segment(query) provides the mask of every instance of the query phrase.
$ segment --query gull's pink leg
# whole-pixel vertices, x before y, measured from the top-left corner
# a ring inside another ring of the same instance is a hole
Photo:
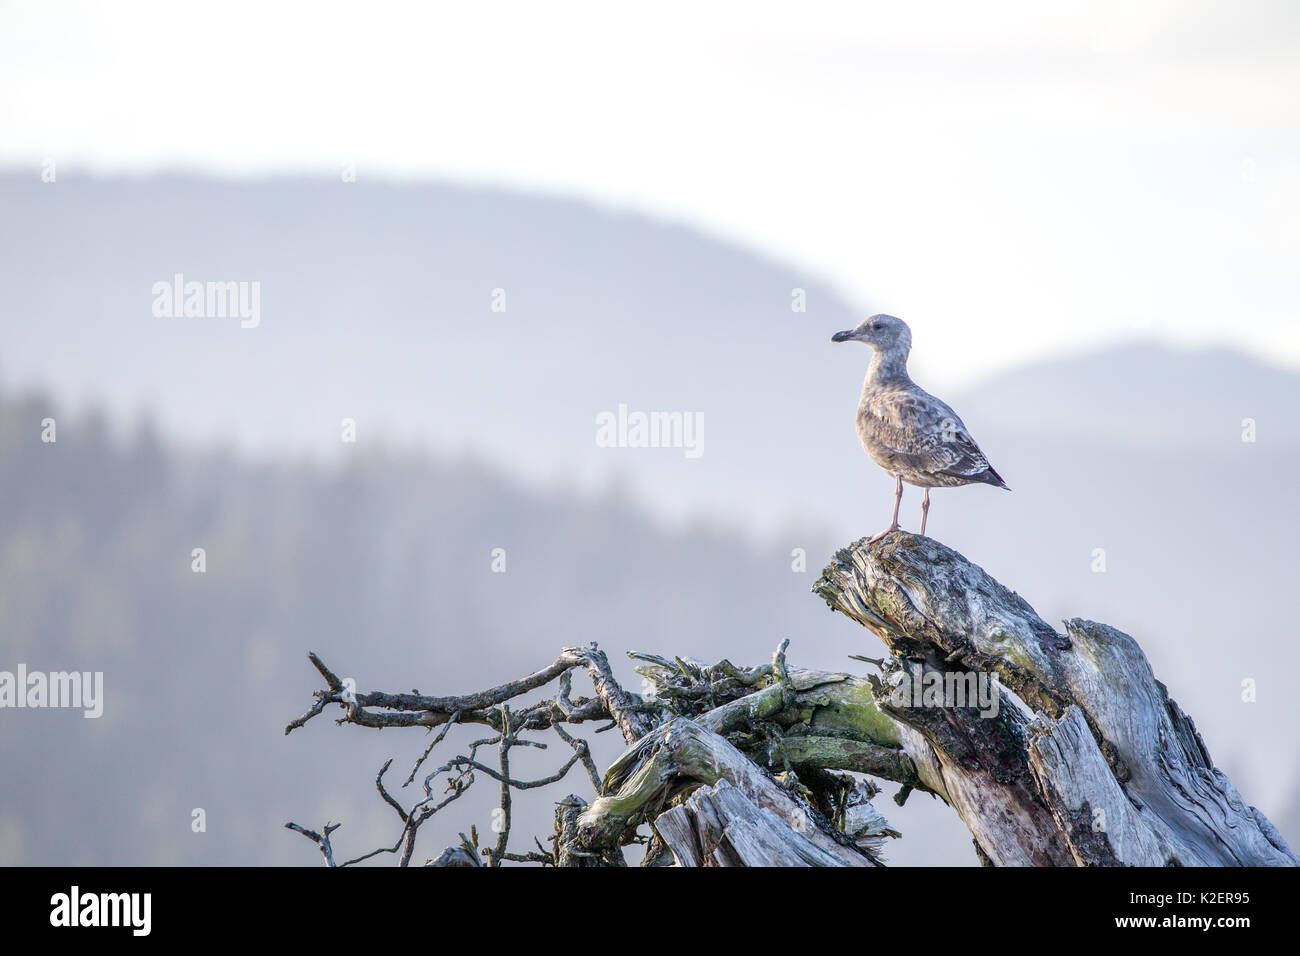
[[[895,503],[892,517],[890,527],[874,536],[867,542],[870,544],[877,542],[891,532],[900,529],[898,518],[903,492],[903,485],[901,476],[897,476],[896,481]]]
[[[922,517],[920,529],[920,533],[923,537],[925,534],[926,524],[930,505],[929,498],[929,490],[928,486],[924,491],[921,507],[922,511]]]

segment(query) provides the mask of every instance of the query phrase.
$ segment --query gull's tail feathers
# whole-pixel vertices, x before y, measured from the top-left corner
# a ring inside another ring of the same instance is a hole
[[[1011,490],[994,468],[990,467],[978,476],[978,480],[1009,491]]]

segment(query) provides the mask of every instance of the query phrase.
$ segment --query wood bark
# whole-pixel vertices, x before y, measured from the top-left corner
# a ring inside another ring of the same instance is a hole
[[[579,818],[579,834],[587,847],[599,847],[622,835],[636,816],[654,817],[657,831],[681,865],[697,865],[705,861],[725,865],[802,865],[869,866],[878,861],[821,820],[817,811],[797,793],[783,787],[723,737],[684,717],[668,721],[640,740],[611,766],[605,777],[606,796],[596,799]],[[669,819],[665,828],[657,827],[665,807],[677,794],[690,794],[702,785],[707,791]],[[716,859],[713,852],[722,846],[724,857]]]
[[[897,722],[897,738],[925,785],[944,798],[968,826],[983,860],[996,865],[1296,865],[1300,862],[1273,826],[1241,797],[1229,779],[1214,766],[1199,732],[1155,677],[1136,640],[1111,627],[1078,618],[1064,622],[1063,634],[1045,623],[1022,598],[954,551],[931,539],[897,531],[873,546],[864,539],[838,552],[813,589],[833,607],[878,635],[894,655],[875,688],[881,709]],[[990,675],[1001,706],[993,717],[974,707],[916,705],[914,694],[898,694],[892,680],[911,690],[916,673]]]

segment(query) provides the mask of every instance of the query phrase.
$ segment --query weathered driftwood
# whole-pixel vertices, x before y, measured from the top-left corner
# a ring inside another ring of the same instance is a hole
[[[421,825],[461,797],[481,774],[499,783],[502,826],[493,847],[480,847],[475,829],[429,863],[434,866],[462,866],[483,856],[490,866],[507,861],[562,866],[625,866],[621,846],[638,839],[638,828],[651,823],[650,866],[672,862],[674,852],[652,826],[659,812],[700,785],[731,784],[752,803],[759,816],[738,826],[726,843],[729,863],[772,858],[776,846],[803,847],[801,860],[839,860],[841,865],[877,864],[881,842],[897,834],[869,804],[857,781],[827,768],[884,768],[900,779],[912,778],[911,764],[887,743],[888,731],[863,730],[886,719],[875,706],[868,683],[849,676],[785,668],[784,642],[771,663],[743,671],[725,661],[712,665],[633,654],[650,665],[638,668],[662,694],[642,696],[621,688],[604,654],[595,647],[563,649],[554,663],[525,677],[485,691],[452,697],[379,691],[357,694],[315,654],[308,656],[326,682],[310,709],[286,726],[286,734],[304,726],[333,704],[343,709],[338,722],[367,727],[439,728],[402,785],[411,785],[432,751],[454,725],[481,724],[496,732],[422,777],[421,796],[408,810],[384,785],[387,762],[374,780],[378,792],[403,824],[394,843],[338,863],[330,837],[338,824],[316,831],[289,822],[286,826],[314,841],[329,866],[351,866],[385,852],[405,867],[412,858]],[[574,794],[557,804],[550,849],[539,842],[524,852],[510,851],[512,794],[556,782],[580,764],[586,770],[597,798],[591,806]],[[547,747],[529,736],[549,731],[557,735],[573,754],[551,777],[519,780],[510,773],[509,751],[516,746]],[[593,721],[609,721],[631,746],[601,780],[586,743],[564,728]],[[554,696],[513,711],[508,702],[556,681],[560,686]],[[595,697],[571,698],[571,674],[586,671]],[[479,748],[495,746],[499,763],[495,770],[476,758]]]
[[[769,863],[776,859],[791,864],[866,866],[877,862],[874,857],[831,828],[801,795],[781,786],[748,757],[722,737],[688,719],[677,716],[639,740],[610,767],[603,782],[606,795],[595,800],[579,817],[579,833],[587,847],[600,847],[620,838],[636,815],[653,817],[660,836],[679,862],[713,860],[713,850],[729,841],[736,843],[726,853],[729,865]],[[708,803],[708,814],[702,818],[706,805],[696,802],[688,813],[699,825],[692,827],[681,814],[671,819],[668,831],[657,827],[665,808],[678,794],[688,794],[702,785],[713,788],[715,799]],[[725,811],[745,808],[741,816],[731,820]],[[703,854],[692,852],[691,845],[705,847]]]
[[[426,864],[431,867],[464,868],[477,868],[481,866],[476,856],[463,847],[448,847],[441,853],[439,857]]]
[[[475,830],[432,862],[438,866],[529,861],[558,866],[622,866],[624,845],[648,841],[646,865],[880,865],[882,843],[898,834],[870,802],[878,789],[861,777],[898,782],[898,804],[916,789],[946,801],[968,826],[980,861],[996,865],[1293,865],[1300,863],[1273,826],[1215,769],[1192,722],[1169,698],[1134,640],[1104,625],[1071,619],[1060,634],[1040,619],[1028,604],[957,553],[927,538],[896,532],[870,546],[865,539],[837,553],[814,588],[830,605],[879,635],[891,652],[878,677],[787,667],[784,642],[768,664],[749,668],[633,652],[650,692],[638,695],[622,687],[598,648],[565,648],[551,666],[495,688],[458,697],[349,692],[334,672],[312,657],[327,686],[286,732],[305,725],[331,703],[343,707],[342,724],[439,729],[407,778],[407,785],[453,725],[484,724],[494,733],[424,776],[419,800],[408,810],[386,789],[381,769],[375,787],[403,823],[395,843],[336,865],[350,865],[384,852],[407,864],[422,822],[460,798],[480,774],[497,781],[504,823],[492,847],[480,847]],[[551,846],[511,851],[511,795],[559,781],[580,765],[595,791],[590,804],[574,794],[557,803]],[[510,774],[509,751],[516,746],[545,747],[534,735],[553,732],[571,755],[553,775],[521,781]],[[599,720],[620,731],[629,748],[600,776],[585,741],[564,728]],[[328,864],[336,866],[330,833],[287,824],[316,843]],[[510,702],[556,681],[555,696],[513,709]],[[572,675],[586,672],[595,696],[571,698]],[[498,749],[496,770],[475,757],[482,746]]]
[[[1298,865],[1300,861],[1257,809],[1247,806],[1226,776],[1215,768],[1194,725],[1156,679],[1134,639],[1105,625],[1078,619],[1066,621],[1064,635],[1043,622],[1026,602],[959,554],[928,538],[896,532],[872,546],[864,539],[838,553],[814,588],[830,605],[878,634],[894,655],[876,692],[881,709],[897,723],[893,734],[876,741],[897,740],[925,786],[945,799],[969,827],[982,860],[999,865]],[[971,706],[928,706],[911,692],[914,674],[990,674],[1000,705],[993,716]]]
[[[679,866],[840,866],[864,865],[865,859],[849,860],[840,854],[830,852],[768,808],[758,806],[723,777],[716,784],[697,787],[683,804],[660,813],[654,826],[671,850]]]

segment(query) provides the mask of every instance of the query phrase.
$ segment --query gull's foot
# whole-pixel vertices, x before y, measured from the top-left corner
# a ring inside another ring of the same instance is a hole
[[[900,526],[896,523],[892,523],[890,527],[870,538],[868,542],[869,545],[876,543],[892,532],[901,530]]]

